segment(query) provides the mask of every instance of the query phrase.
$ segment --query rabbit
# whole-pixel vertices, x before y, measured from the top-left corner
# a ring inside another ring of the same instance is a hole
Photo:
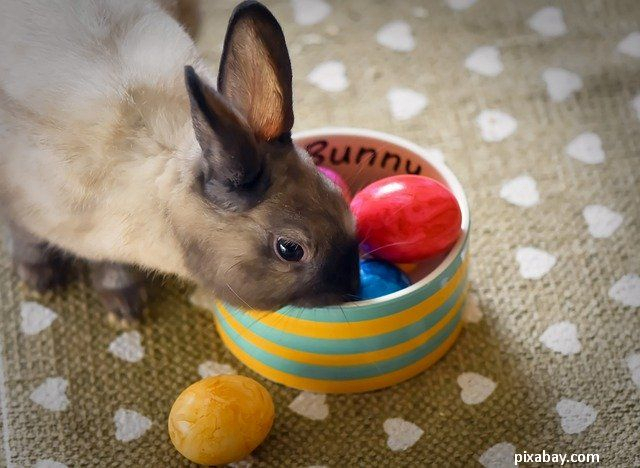
[[[146,297],[141,271],[176,275],[200,285],[217,298],[246,309],[273,310],[286,304],[313,307],[353,300],[359,287],[358,249],[354,219],[338,188],[318,172],[309,155],[292,142],[293,111],[291,66],[283,31],[269,9],[255,1],[245,1],[235,8],[228,24],[216,85],[189,35],[157,0],[2,0],[0,8],[0,212],[8,229],[8,249],[21,279],[30,286],[44,291],[64,284],[66,257],[88,261],[91,280],[108,310],[127,320],[141,319]]]

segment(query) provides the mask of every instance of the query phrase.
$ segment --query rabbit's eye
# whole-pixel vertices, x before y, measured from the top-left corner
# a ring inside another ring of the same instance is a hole
[[[285,238],[281,237],[277,239],[275,247],[277,255],[282,259],[289,262],[298,262],[302,259],[304,255],[304,251],[303,247],[299,244],[295,242]]]

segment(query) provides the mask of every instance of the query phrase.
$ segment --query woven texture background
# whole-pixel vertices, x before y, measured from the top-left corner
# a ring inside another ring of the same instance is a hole
[[[165,424],[172,401],[182,389],[199,378],[197,366],[208,360],[226,364],[264,383],[275,399],[278,416],[269,438],[253,455],[252,466],[472,466],[495,444],[507,442],[521,452],[599,453],[603,467],[640,466],[640,389],[633,381],[629,356],[640,352],[640,309],[611,297],[610,290],[624,275],[632,283],[626,297],[637,298],[640,264],[640,117],[631,102],[640,91],[640,58],[618,51],[617,44],[640,27],[640,3],[635,0],[518,1],[480,0],[465,10],[454,10],[444,1],[332,1],[333,11],[317,25],[297,25],[290,1],[267,2],[283,25],[292,54],[297,130],[332,125],[367,127],[399,135],[425,146],[440,149],[467,191],[472,211],[472,282],[482,320],[468,324],[450,354],[424,374],[396,387],[364,395],[327,395],[328,418],[312,421],[287,407],[300,392],[262,380],[235,360],[221,345],[207,310],[189,304],[192,287],[172,279],[150,283],[152,319],[139,329],[145,356],[137,363],[124,362],[108,352],[109,345],[122,331],[112,327],[83,275],[63,292],[39,297],[21,288],[4,251],[0,252],[0,379],[3,443],[0,447],[0,465],[29,466],[47,458],[71,466],[181,466],[189,464],[171,446]],[[203,2],[198,42],[203,55],[217,67],[222,39],[233,2]],[[517,131],[500,142],[484,142],[475,118],[485,109],[499,109],[517,119]],[[429,106],[408,120],[393,119],[386,95],[391,87],[406,87],[428,96]],[[548,67],[563,67],[581,76],[584,86],[559,103],[550,99],[541,73]],[[566,434],[555,406],[562,399],[580,401],[597,411],[595,422],[578,434]],[[594,238],[588,231],[582,209],[592,204],[605,205],[623,216],[622,224],[609,238]],[[330,59],[344,63],[349,85],[344,91],[328,92],[310,83],[306,77],[316,65]],[[539,338],[550,325],[564,321],[574,323],[582,350],[569,356],[552,351]],[[557,263],[540,279],[526,279],[520,273],[515,251],[528,245],[555,255]],[[565,147],[577,134],[589,131],[600,136],[606,160],[593,166],[566,156]],[[67,379],[68,408],[51,412],[30,399],[31,392],[50,376]],[[511,204],[499,196],[504,183],[525,173],[535,179],[541,202],[528,208]],[[382,425],[389,418],[401,418],[420,427],[425,434],[405,451],[391,451]],[[410,26],[416,47],[410,52],[395,51],[376,43],[376,31],[392,20],[403,20]],[[149,430],[136,439],[125,443],[115,438],[114,413],[120,408],[132,409],[153,421]],[[21,302],[36,300],[59,315],[48,329],[31,336],[21,332]],[[465,69],[465,58],[483,44],[498,47],[505,71],[492,78]],[[567,31],[560,37],[544,37],[526,24],[529,17],[550,3],[562,9]],[[488,398],[475,406],[462,402],[457,377],[464,372],[478,373],[498,384]]]

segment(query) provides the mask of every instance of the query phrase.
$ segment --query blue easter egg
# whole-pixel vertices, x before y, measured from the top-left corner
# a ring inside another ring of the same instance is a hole
[[[360,259],[360,282],[361,282],[359,294],[361,300],[367,300],[383,296],[403,289],[411,284],[409,279],[401,270],[391,263],[379,260],[367,259]]]

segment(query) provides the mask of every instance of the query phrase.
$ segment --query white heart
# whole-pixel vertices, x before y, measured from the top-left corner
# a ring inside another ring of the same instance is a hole
[[[637,119],[640,120],[640,93],[633,98],[631,105],[636,114]]]
[[[210,360],[202,363],[198,366],[198,371],[199,375],[203,378],[220,375],[225,375],[234,374],[238,373],[231,365],[222,363],[216,362]]]
[[[45,459],[47,460],[38,460],[34,466],[34,468],[69,468],[65,464],[49,459]]]
[[[428,100],[426,96],[422,94],[407,88],[394,87],[389,90],[386,96],[388,101],[393,118],[400,121],[409,119],[419,114],[428,104]]]
[[[227,466],[231,468],[250,468],[253,464],[255,460],[251,455],[250,455],[245,458],[236,462],[229,463]]]
[[[150,419],[135,411],[122,408],[119,408],[114,415],[115,436],[118,441],[127,442],[134,440],[140,437],[151,427],[152,423]]]
[[[344,90],[348,87],[349,83],[346,73],[345,67],[343,63],[338,61],[327,61],[316,66],[307,76],[307,81],[325,91],[334,92],[339,92]]]
[[[302,391],[289,405],[289,409],[303,416],[313,420],[323,420],[327,418],[329,414],[329,407],[326,403],[326,395]]]
[[[58,316],[54,311],[36,302],[22,302],[20,307],[21,323],[21,331],[26,335],[34,335],[49,327]]]
[[[478,304],[478,301],[474,293],[469,293],[466,300],[465,307],[463,313],[462,320],[467,323],[479,323],[483,316],[483,314]],[[464,254],[462,257],[464,258]]]
[[[121,359],[132,363],[140,361],[144,356],[144,349],[141,343],[141,335],[137,330],[123,333],[111,342],[108,348],[110,353]]]
[[[488,449],[480,456],[479,461],[485,468],[506,468],[514,466],[515,452],[516,448],[512,443],[502,442],[492,446]]]
[[[593,407],[582,402],[568,399],[561,399],[556,406],[556,410],[561,418],[561,426],[565,433],[570,434],[574,434],[582,432],[594,422],[598,413]]]
[[[467,9],[477,2],[477,0],[446,0],[447,5],[452,9],[455,10],[462,10]]]
[[[640,58],[640,32],[634,31],[624,38],[617,46],[617,50],[621,53],[628,55],[635,58]]]
[[[68,407],[69,401],[66,395],[66,391],[68,386],[68,382],[66,379],[59,377],[55,377],[51,378],[48,378],[34,390],[30,395],[30,400],[51,411],[63,411]]]
[[[458,376],[457,382],[461,389],[460,395],[463,402],[469,405],[473,405],[481,403],[487,399],[494,391],[497,385],[495,382],[488,378],[476,373],[470,372],[466,372]]]
[[[383,424],[383,429],[388,436],[387,440],[387,444],[390,449],[394,451],[402,451],[407,449],[414,445],[421,437],[425,433],[422,429],[416,425],[400,418],[388,418]]]
[[[583,216],[587,224],[590,234],[596,238],[609,238],[620,227],[624,219],[623,215],[604,206],[600,205],[588,205],[583,210]]]
[[[192,293],[189,298],[189,302],[193,305],[207,310],[215,310],[215,299],[211,291],[205,288],[201,287],[197,287]]]
[[[640,307],[640,277],[636,274],[627,274],[618,280],[609,290],[609,297],[627,306],[634,307]]]
[[[547,37],[557,37],[563,35],[567,32],[567,28],[563,18],[562,10],[556,7],[545,7],[538,11],[528,19],[528,26],[541,35]]]
[[[640,388],[640,353],[635,353],[627,356],[626,361],[628,367],[631,374],[631,378],[635,385]]]
[[[501,141],[513,134],[516,130],[518,125],[516,120],[510,115],[499,110],[483,110],[476,119],[476,124],[480,127],[482,139],[487,142],[496,142]]]
[[[519,265],[519,271],[522,277],[526,279],[539,279],[548,273],[555,264],[557,260],[557,257],[545,251],[531,247],[522,247],[517,249],[516,255],[516,259]]]
[[[297,24],[305,26],[317,24],[322,21],[332,12],[332,6],[323,0],[291,0],[294,16],[294,20]]]
[[[500,74],[504,68],[501,59],[501,55],[499,49],[493,46],[482,46],[473,51],[465,60],[465,67],[472,71],[485,76],[494,77]]]
[[[602,143],[600,137],[596,134],[592,132],[583,132],[576,137],[565,147],[565,153],[569,156],[586,164],[595,164],[602,163],[605,159],[605,154],[602,148]]]
[[[382,26],[377,32],[376,39],[379,44],[392,50],[404,52],[412,51],[415,47],[415,41],[409,24],[403,21],[393,21]]]
[[[557,102],[563,101],[568,98],[571,94],[579,90],[583,87],[583,79],[577,74],[562,68],[552,67],[544,70],[542,76],[546,84],[547,92],[552,101]]]
[[[567,321],[562,321],[548,327],[542,334],[539,339],[545,346],[553,351],[566,355],[570,355],[578,353],[581,351],[581,344],[579,340],[576,325]]]
[[[539,194],[535,180],[531,177],[527,175],[522,175],[506,182],[502,186],[500,192],[500,197],[512,204],[523,207],[530,207],[539,203]]]

